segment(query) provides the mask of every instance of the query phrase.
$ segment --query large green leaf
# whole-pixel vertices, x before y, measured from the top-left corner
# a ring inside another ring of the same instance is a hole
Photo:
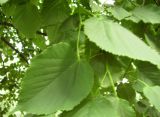
[[[114,98],[110,98],[108,99],[103,97],[99,97],[97,98],[92,100],[87,103],[83,106],[77,110],[76,111],[72,111],[66,114],[64,114],[64,117],[109,117],[107,116],[112,117],[135,117],[135,115],[134,111],[129,105],[127,101],[120,99]]]
[[[17,5],[14,13],[13,18],[14,24],[18,30],[22,32],[25,36],[30,37],[34,37],[36,33],[37,30],[39,29],[41,21],[40,19],[40,15],[38,10],[37,7],[29,3],[28,3],[21,5]]]
[[[38,114],[48,114],[56,112],[58,110],[70,110],[76,105],[80,103],[89,93],[92,88],[93,82],[93,72],[90,66],[85,60],[77,61],[74,51],[70,45],[66,43],[60,43],[52,46],[47,49],[41,54],[33,59],[30,67],[26,73],[25,77],[22,81],[22,88],[20,96],[19,107],[20,109],[31,113]]]
[[[160,112],[160,102],[159,104],[160,100],[160,95],[159,90],[160,92],[160,87],[158,86],[154,86],[152,87],[145,87],[143,91],[145,96],[149,99],[150,103],[154,105],[156,109]]]
[[[112,53],[116,55],[126,56],[131,58],[140,60],[144,61],[148,61],[156,65],[160,66],[160,56],[157,52],[153,50],[149,47],[142,41],[136,36],[128,30],[124,28],[120,25],[109,20],[102,18],[97,18],[93,17],[85,21],[85,34],[89,37],[90,41],[94,42],[102,49],[108,52]]]
[[[152,24],[156,23],[160,23],[160,19],[159,21],[160,17],[160,7],[159,7],[155,5],[149,4],[149,5],[138,7],[135,8],[132,12],[134,16],[146,23],[154,23]]]

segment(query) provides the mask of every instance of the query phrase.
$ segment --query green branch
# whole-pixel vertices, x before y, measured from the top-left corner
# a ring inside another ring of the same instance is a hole
[[[109,80],[111,84],[113,91],[114,94],[117,98],[117,91],[116,93],[114,82],[112,76],[108,67],[106,63],[106,71],[108,74]]]
[[[79,21],[80,19],[79,24],[78,32],[77,43],[77,54],[78,62],[80,59],[80,53],[79,49],[80,51],[79,47],[80,37],[82,24],[82,19],[80,13],[79,4],[78,2],[79,15]]]

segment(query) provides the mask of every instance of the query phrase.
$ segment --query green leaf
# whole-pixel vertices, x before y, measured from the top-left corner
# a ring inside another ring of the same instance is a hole
[[[0,0],[0,4],[3,4],[7,2],[9,0]]]
[[[66,18],[68,18],[70,11],[69,5],[68,4],[66,0],[44,0],[43,4],[42,13],[41,13],[42,15],[43,23],[45,26],[52,25],[56,25],[63,22]]]
[[[92,100],[87,103],[83,106],[77,110],[76,111],[72,111],[65,115],[64,117],[109,117],[107,116],[112,117],[135,117],[135,115],[134,110],[130,107],[128,102],[124,100],[120,99],[112,98],[109,99],[101,97],[99,97],[97,98]]]
[[[40,35],[36,35],[36,38],[33,38],[32,41],[34,44],[42,50],[44,50],[46,47],[46,43],[45,45],[46,40],[45,40],[44,36]]]
[[[157,67],[147,62],[140,62],[136,64],[137,66],[137,70],[138,70],[137,74],[138,76],[137,77],[144,82],[151,86],[154,85],[160,85],[160,77],[159,79],[160,75],[160,70],[158,69],[157,68]]]
[[[41,23],[39,11],[38,11],[37,7],[29,3],[28,3],[21,5],[17,5],[15,11],[14,15],[13,16],[13,20],[14,24],[16,27],[17,28],[26,36],[29,37],[34,37],[36,35],[36,31],[40,28],[40,23]]]
[[[115,83],[121,80],[121,79],[123,75],[125,70],[124,70],[125,68],[121,65],[117,59],[117,58],[110,54],[102,54],[102,53],[98,56],[96,56],[90,60],[96,76],[98,77],[101,87],[105,87],[106,88],[110,86],[111,86],[110,81],[108,75],[107,73],[106,75],[106,64],[108,65],[114,82]]]
[[[113,107],[113,109],[115,109],[117,111],[118,115],[118,117],[136,117],[135,113],[133,109],[129,104],[128,101],[118,98],[114,97],[111,97],[107,99],[112,103]]]
[[[87,103],[82,107],[78,110],[72,113],[68,113],[70,114],[63,116],[66,117],[107,117],[109,115],[111,117],[118,117],[115,109],[113,109],[113,106],[111,102],[104,98],[97,98],[93,100],[88,102],[89,103]]]
[[[49,39],[51,43],[55,43],[66,40],[73,40],[74,38],[74,41],[77,37],[77,33],[78,35],[77,31],[78,23],[79,21],[77,15],[73,15],[73,16],[68,17],[63,23],[52,26],[47,27],[47,31]]]
[[[45,26],[47,26],[47,28],[46,28],[49,39],[51,43],[59,42],[61,39],[61,37],[64,37],[64,33],[66,34],[66,32],[63,32],[66,28],[71,28],[70,26],[72,25],[71,22],[74,16],[70,17],[69,18],[70,14],[70,9],[66,0],[44,0],[42,11],[41,16],[42,14],[43,24]],[[68,26],[65,24],[69,22]],[[64,27],[65,29],[63,29]]]
[[[112,53],[116,55],[125,56],[135,59],[141,60],[144,61],[148,61],[156,65],[160,66],[160,56],[157,52],[153,50],[149,47],[142,41],[136,36],[132,33],[120,25],[109,20],[102,18],[97,18],[93,17],[85,21],[85,25],[84,30],[85,28],[85,33],[91,41],[96,43],[100,48],[108,52]]]
[[[127,83],[124,84],[122,83],[118,85],[117,88],[117,93],[118,97],[122,98],[126,100],[127,100],[132,103],[133,102],[134,102],[136,95],[136,93],[134,89],[133,89],[131,84]]]
[[[159,21],[160,17],[160,7],[159,7],[155,5],[149,4],[149,5],[138,7],[135,8],[132,12],[134,16],[141,20],[145,23],[152,23],[153,24],[160,23],[160,19]]]
[[[145,34],[145,38],[146,42],[150,45],[149,46],[156,50],[160,53],[160,41],[159,36],[157,39],[156,36],[153,36]]]
[[[111,12],[111,13],[116,19],[121,20],[132,15],[132,14],[121,7],[117,6],[113,7],[108,8],[108,11]]]
[[[66,43],[60,43],[52,46],[47,49],[41,54],[33,59],[30,67],[26,73],[25,77],[22,81],[22,88],[20,96],[19,106],[20,110],[26,111],[35,114],[50,114],[55,112],[58,110],[71,110],[72,108],[78,104],[88,95],[92,88],[93,84],[93,72],[89,64],[85,60],[77,61],[74,51],[70,45]]]
[[[145,87],[143,91],[145,96],[149,99],[150,103],[154,105],[157,110],[160,111],[160,102],[159,104],[160,100],[160,95],[159,90],[160,92],[160,87],[158,86],[154,86],[152,87]]]

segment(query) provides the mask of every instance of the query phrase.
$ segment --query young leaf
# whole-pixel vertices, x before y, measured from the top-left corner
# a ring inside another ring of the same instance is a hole
[[[157,52],[153,50],[149,47],[135,35],[120,25],[109,20],[103,19],[105,18],[97,18],[93,17],[85,21],[84,26],[85,24],[85,34],[89,37],[90,41],[94,42],[102,49],[108,52],[112,53],[116,55],[126,56],[131,58],[140,60],[144,61],[148,61],[156,65],[160,66],[160,56]]]
[[[54,45],[45,50],[44,52],[32,60],[31,65],[27,72],[26,73],[25,77],[22,81],[22,88],[20,96],[19,106],[20,110],[26,111],[35,114],[50,114],[55,112],[58,110],[70,110],[75,106],[81,102],[89,93],[92,88],[93,84],[93,72],[90,66],[85,60],[77,61],[75,55],[74,51],[71,46],[70,46],[66,43],[61,43]]]
[[[149,5],[138,7],[135,8],[132,12],[134,16],[141,20],[145,23],[152,23],[153,24],[160,23],[160,19],[159,21],[160,17],[160,8],[159,7],[155,5],[149,4]]]

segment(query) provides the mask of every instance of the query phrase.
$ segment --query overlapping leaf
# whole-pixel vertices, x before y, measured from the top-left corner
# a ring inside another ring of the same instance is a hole
[[[85,60],[77,61],[75,55],[74,51],[71,46],[65,43],[61,43],[54,45],[46,50],[41,54],[32,60],[31,66],[26,73],[25,77],[23,80],[22,89],[20,97],[19,106],[20,109],[31,113],[38,114],[48,114],[56,112],[58,110],[68,110],[72,109],[75,105],[79,104],[89,93],[92,87],[93,83],[93,72],[91,68],[87,62]]]
[[[47,26],[50,25],[58,25],[56,24],[61,23],[67,18],[68,18],[70,11],[70,9],[66,0],[44,0],[43,4],[42,13],[43,25]]]
[[[159,21],[160,17],[160,8],[159,7],[155,5],[149,4],[149,5],[138,7],[135,8],[132,12],[134,16],[146,23],[150,23],[155,24],[156,23],[160,23],[160,19]]]
[[[158,86],[154,86],[152,87],[145,87],[143,91],[145,96],[149,99],[150,103],[154,105],[156,109],[160,112],[160,102],[159,104],[160,99],[160,95],[159,90],[160,92],[160,87]]]
[[[150,85],[160,85],[160,70],[156,68],[157,67],[149,63],[145,62],[140,62],[142,63],[138,63],[137,66],[138,74],[137,74],[139,79],[143,80],[145,82]]]
[[[124,28],[120,25],[109,20],[102,18],[97,18],[93,17],[85,21],[85,33],[91,41],[96,43],[100,48],[108,52],[112,53],[116,55],[126,56],[131,58],[140,60],[144,61],[148,61],[156,65],[160,66],[160,56],[157,52],[153,50],[149,47],[135,35],[128,30]]]
[[[109,117],[107,116],[112,117],[135,117],[135,115],[134,111],[129,105],[127,101],[120,99],[115,98],[111,98],[107,99],[102,97],[103,98],[98,97],[100,98],[92,99],[94,100],[90,101],[76,111],[70,112],[64,115],[63,117]]]
[[[42,15],[43,25],[48,27],[46,28],[50,41],[51,39],[51,44],[53,41],[57,41],[57,38],[61,36],[58,35],[62,33],[57,33],[60,32],[61,28],[62,25],[65,20],[69,17],[70,13],[70,9],[66,0],[44,0],[42,10],[41,17]]]
[[[17,27],[19,31],[20,30],[26,37],[34,37],[36,33],[36,32],[39,28],[41,24],[40,15],[38,10],[37,7],[29,3],[25,3],[27,4],[18,5],[16,6],[15,11],[13,15],[14,25],[15,23],[16,29]]]
[[[111,7],[107,10],[110,12],[111,12],[111,13],[116,19],[121,20],[128,17],[132,15],[132,14],[121,7],[115,6],[116,7]]]

